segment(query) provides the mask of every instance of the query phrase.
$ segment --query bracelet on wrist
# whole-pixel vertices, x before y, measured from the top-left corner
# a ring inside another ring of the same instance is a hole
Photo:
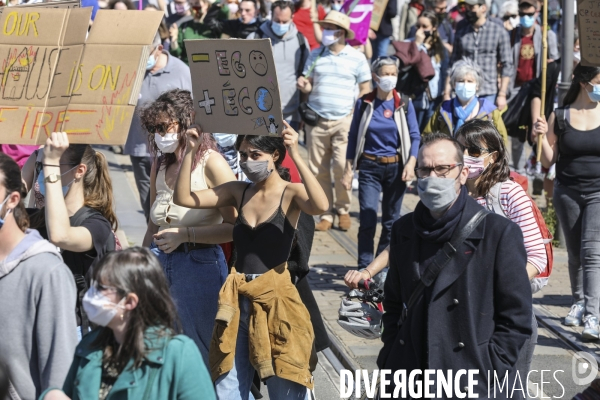
[[[372,279],[372,275],[370,271],[369,270],[365,268],[363,271],[363,272],[367,272],[369,275],[369,279]]]

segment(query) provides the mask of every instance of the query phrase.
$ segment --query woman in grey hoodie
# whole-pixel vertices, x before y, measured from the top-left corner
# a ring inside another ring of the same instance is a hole
[[[10,369],[9,399],[35,399],[48,387],[62,385],[69,368],[77,342],[75,311],[76,290],[72,274],[63,261],[57,247],[42,238],[37,231],[29,229],[29,219],[22,202],[26,194],[18,165],[7,155],[0,153],[0,352]]]

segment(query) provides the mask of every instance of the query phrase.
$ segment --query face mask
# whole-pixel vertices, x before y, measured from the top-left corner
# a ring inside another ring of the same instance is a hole
[[[446,12],[442,12],[444,13],[437,13],[436,16],[439,22],[441,22],[447,19],[448,13]]]
[[[158,133],[155,133],[155,142],[159,150],[163,153],[173,153],[177,149],[179,142],[177,133],[173,133],[169,132],[162,136]]]
[[[82,301],[83,307],[90,321],[95,324],[101,326],[106,327],[118,313],[120,309],[124,309],[125,297],[117,304],[113,303],[109,298],[101,293],[97,288],[93,281],[92,285],[86,293]]]
[[[45,178],[43,170],[39,173],[37,180],[37,181],[39,188],[40,194],[45,197],[46,193],[45,188]],[[67,197],[66,196],[70,188],[70,186],[74,181],[74,179],[66,185],[62,187],[63,197]],[[61,178],[67,173],[71,171],[76,168],[78,167],[76,166],[65,172],[65,173],[61,174]]]
[[[322,44],[325,46],[329,46],[337,42],[340,39],[335,37],[337,30],[329,30],[325,29],[327,30],[323,30],[322,39]]]
[[[573,54],[574,58],[578,59],[576,60],[581,60],[580,52],[578,51],[579,52],[574,52]]]
[[[151,54],[147,61],[146,70],[148,71],[153,69],[156,64],[157,61],[154,55],[155,54]]]
[[[533,26],[535,22],[535,17],[533,16],[529,16],[525,15],[525,16],[520,17],[520,22],[521,26],[525,28],[529,28]]]
[[[429,210],[435,213],[444,213],[456,199],[458,195],[455,188],[455,179],[435,177],[428,177],[426,178],[418,178],[417,188],[420,199]]]
[[[274,34],[281,37],[285,35],[289,30],[291,23],[282,24],[280,23],[272,22],[271,27],[272,30]]]
[[[469,169],[468,179],[475,179],[479,177],[483,173],[487,167],[486,167],[484,162],[487,157],[494,153],[490,153],[483,157],[474,157],[466,155],[464,157],[464,165],[468,167]]]
[[[231,14],[236,14],[238,12],[239,8],[238,4],[236,3],[228,3],[228,5],[227,6]]]
[[[12,209],[9,209],[4,217],[5,218],[0,218],[0,230],[3,226],[5,221],[6,216],[11,213]],[[1,212],[9,198],[8,195],[5,200],[1,203],[0,208],[0,214]]]
[[[465,16],[469,23],[473,24],[479,20],[479,17],[478,17],[476,12],[474,11],[467,11]]]
[[[592,102],[600,102],[600,84],[596,84],[596,85],[590,83],[593,89],[592,88],[592,92],[587,92],[587,93],[589,97]]]
[[[430,31],[424,31],[425,40],[426,39],[428,39],[432,34],[432,32]]]
[[[389,92],[395,88],[397,83],[397,76],[389,76],[379,77],[378,75],[379,81],[377,85],[381,90],[385,92]]]
[[[520,20],[519,17],[511,17],[509,20],[510,23],[513,28],[516,28],[519,24]]]
[[[340,11],[340,8],[341,10],[343,4],[333,3],[331,7],[333,9],[331,10]]]
[[[471,99],[475,96],[476,92],[476,83],[458,82],[455,87],[455,92],[458,98],[463,102],[467,101]]]
[[[174,4],[175,12],[176,14],[181,15],[185,15],[187,11],[188,11],[190,7],[187,1],[184,3],[176,3]]]
[[[268,170],[268,160],[260,161],[248,160],[250,161],[242,162],[240,164],[240,168],[251,182],[256,183],[262,182],[268,178],[273,170]]]

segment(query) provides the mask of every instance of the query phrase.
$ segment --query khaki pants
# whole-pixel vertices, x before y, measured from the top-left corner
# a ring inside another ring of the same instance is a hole
[[[352,113],[339,120],[328,120],[320,118],[318,124],[313,127],[307,126],[307,139],[310,170],[316,177],[326,195],[330,205],[330,210],[321,216],[321,220],[327,220],[332,223],[334,215],[333,211],[334,207],[339,214],[348,214],[351,206],[351,190],[346,190],[341,183],[346,161],[346,154],[348,142],[348,133],[352,118]],[[333,171],[333,190],[331,171]],[[333,191],[335,191],[335,203],[333,197]]]

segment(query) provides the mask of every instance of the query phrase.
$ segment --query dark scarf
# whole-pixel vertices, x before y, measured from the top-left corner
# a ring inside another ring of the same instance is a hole
[[[453,205],[437,220],[432,217],[429,210],[424,206],[422,202],[418,203],[413,214],[413,219],[416,231],[421,238],[427,242],[442,243],[449,241],[460,220],[467,200],[468,194],[466,187],[462,186],[457,199]]]

